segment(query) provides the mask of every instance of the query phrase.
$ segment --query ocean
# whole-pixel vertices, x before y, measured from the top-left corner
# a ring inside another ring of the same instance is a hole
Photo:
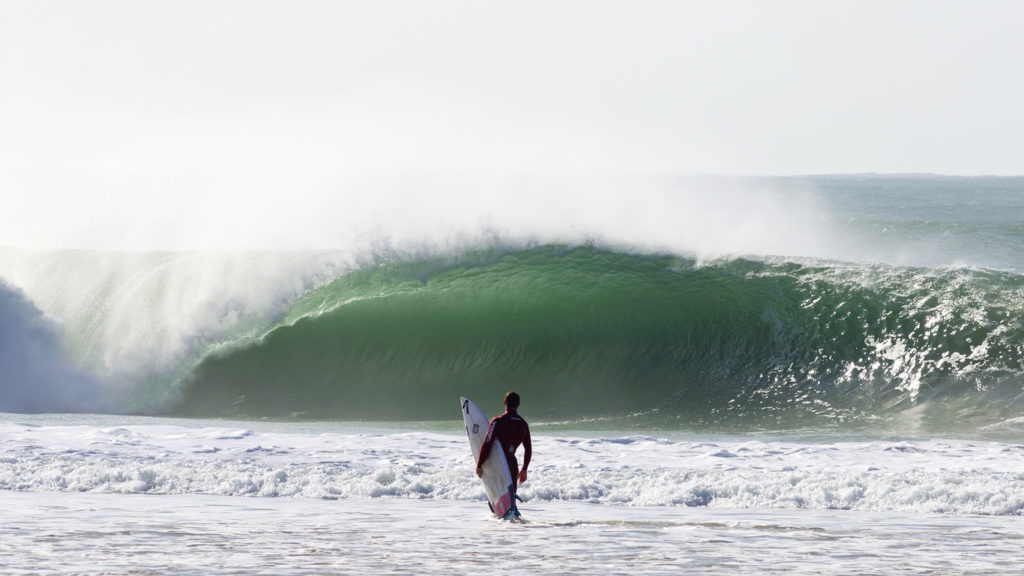
[[[909,175],[666,180],[610,210],[579,193],[530,226],[532,209],[514,225],[471,218],[445,235],[388,234],[347,247],[320,250],[174,252],[0,248],[0,570],[12,574],[230,574],[555,573],[1011,574],[1024,558],[1024,265],[1024,178]],[[511,389],[519,391],[534,438],[534,459],[521,490],[523,525],[491,519],[462,426],[457,399],[466,395],[493,416]]]

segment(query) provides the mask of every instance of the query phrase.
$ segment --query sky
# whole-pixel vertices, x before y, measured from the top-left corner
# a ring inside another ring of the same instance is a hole
[[[332,235],[299,233],[310,213],[350,214],[350,222],[387,219],[417,195],[416,212],[428,211],[433,196],[447,213],[487,195],[475,219],[502,209],[524,180],[593,181],[616,175],[726,174],[743,176],[859,172],[1024,175],[1024,78],[1022,74],[1024,3],[1013,1],[722,1],[622,2],[330,1],[0,1],[0,245],[52,247],[245,247],[261,231],[261,243],[292,248],[337,241]],[[210,233],[219,226],[239,231],[231,235]]]

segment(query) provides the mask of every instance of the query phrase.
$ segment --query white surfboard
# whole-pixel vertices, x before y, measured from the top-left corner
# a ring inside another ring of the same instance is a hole
[[[481,478],[492,512],[499,517],[503,517],[511,510],[516,510],[514,487],[511,474],[507,462],[503,456],[504,452],[500,440],[495,439],[489,456],[482,466],[483,474]],[[462,397],[461,403],[464,420],[472,454],[475,470],[475,463],[489,428],[489,420],[483,412],[469,399]]]

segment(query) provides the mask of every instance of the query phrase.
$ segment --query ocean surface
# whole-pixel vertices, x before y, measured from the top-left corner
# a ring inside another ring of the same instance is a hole
[[[0,249],[0,573],[175,574],[473,573],[500,563],[510,573],[1012,574],[1024,558],[1024,215],[1024,178],[854,175],[664,182],[635,196],[636,208],[588,219],[585,200],[565,214],[566,229],[489,221],[410,242],[392,237],[319,251],[184,252]],[[509,389],[519,391],[534,437],[534,461],[522,490],[524,525],[491,520],[459,417],[458,398],[465,395],[494,415]]]

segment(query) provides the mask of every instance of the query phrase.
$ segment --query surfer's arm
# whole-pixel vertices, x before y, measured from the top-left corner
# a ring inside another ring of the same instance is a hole
[[[477,461],[477,471],[479,477],[483,465],[490,453],[495,435],[495,421],[491,420],[488,431],[481,446],[479,455]]]
[[[527,478],[527,470],[531,460],[532,454],[532,445],[528,425],[526,428],[526,434],[523,441],[524,453],[523,464],[519,476],[520,482],[525,482]]]

